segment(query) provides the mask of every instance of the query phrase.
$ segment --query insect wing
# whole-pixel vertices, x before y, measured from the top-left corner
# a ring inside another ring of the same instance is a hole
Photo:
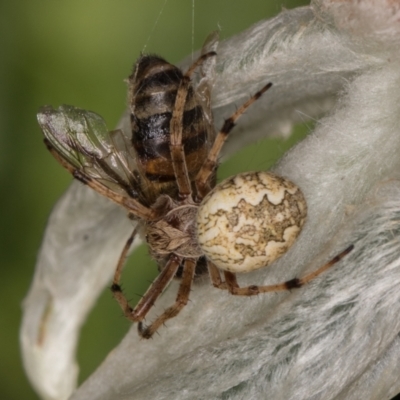
[[[135,162],[135,156],[134,151],[127,138],[121,130],[108,132],[105,122],[98,114],[71,106],[62,105],[57,111],[49,106],[43,107],[38,114],[38,120],[45,137],[61,158],[88,177],[99,182],[116,192],[126,192],[130,197],[135,197],[136,180],[133,174]]]
[[[196,84],[196,94],[203,107],[207,121],[212,127],[213,121],[211,109],[211,92],[215,82],[215,70],[217,57],[210,57],[201,65],[199,81]],[[219,40],[219,31],[213,31],[206,39],[201,50],[201,56],[212,51],[217,51]],[[209,138],[211,140],[214,138],[215,134],[213,129],[209,129],[213,132],[213,137]]]

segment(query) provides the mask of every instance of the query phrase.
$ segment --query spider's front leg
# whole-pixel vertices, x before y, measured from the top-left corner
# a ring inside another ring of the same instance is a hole
[[[53,156],[64,168],[70,172],[73,177],[85,185],[96,191],[98,193],[120,205],[129,211],[129,212],[137,217],[148,220],[154,220],[157,216],[156,212],[150,208],[146,207],[134,198],[121,194],[111,189],[102,183],[101,183],[100,179],[96,179],[86,173],[83,167],[79,168],[75,166],[64,156],[59,153],[59,152],[47,138],[45,138],[44,142],[48,150]],[[93,162],[93,157],[89,159]]]
[[[272,86],[272,83],[267,83],[262,89],[257,92],[234,113],[229,118],[225,120],[224,124],[216,137],[207,157],[197,175],[195,180],[199,199],[201,200],[210,190],[209,183],[209,179],[217,167],[217,163],[218,157],[229,134],[234,127],[237,120],[240,116]]]
[[[185,155],[184,147],[182,143],[183,125],[183,117],[187,100],[188,91],[191,84],[190,78],[197,67],[201,65],[206,60],[211,57],[216,56],[216,52],[209,52],[199,57],[192,65],[184,75],[181,81],[176,95],[174,107],[170,123],[170,148],[172,163],[178,188],[180,198],[184,199],[191,195],[191,186]]]

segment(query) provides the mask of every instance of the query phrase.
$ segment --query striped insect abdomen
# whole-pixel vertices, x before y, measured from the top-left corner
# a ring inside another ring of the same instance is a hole
[[[175,103],[176,94],[183,75],[180,69],[157,56],[141,56],[137,63],[134,72],[129,78],[129,83],[132,135],[132,142],[137,154],[138,171],[140,176],[142,189],[150,203],[154,202],[160,194],[165,193],[173,197],[178,192],[169,148],[170,142],[170,122]],[[190,85],[184,109],[182,125],[182,143],[184,147],[186,161],[190,179],[192,181],[206,158],[209,148],[210,141],[209,139],[213,132],[213,128],[205,117],[205,113],[192,85]]]

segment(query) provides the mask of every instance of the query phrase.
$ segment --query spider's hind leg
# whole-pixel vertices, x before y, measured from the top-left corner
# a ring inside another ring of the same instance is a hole
[[[150,325],[146,326],[141,322],[139,322],[138,327],[139,334],[144,338],[151,338],[158,328],[168,320],[176,316],[188,302],[194,275],[196,263],[196,261],[192,259],[185,259],[183,268],[182,279],[179,288],[175,303],[164,311],[161,315],[154,320]]]
[[[126,318],[127,318],[133,322],[141,322],[153,306],[155,302],[174,277],[182,261],[181,257],[173,255],[171,256],[165,266],[135,307],[131,307],[127,299],[123,293],[120,284],[120,280],[124,263],[130,247],[133,241],[136,229],[129,238],[124,247],[117,265],[111,289],[114,297],[119,304]]]
[[[261,293],[284,291],[299,288],[308,283],[333,266],[353,250],[354,246],[351,245],[343,251],[321,267],[301,278],[297,278],[281,283],[273,285],[257,286],[259,285],[251,285],[243,287],[240,287],[236,280],[236,276],[233,272],[224,271],[224,275],[229,292],[234,295],[247,296],[257,295]],[[225,287],[221,285],[221,289],[225,289]]]

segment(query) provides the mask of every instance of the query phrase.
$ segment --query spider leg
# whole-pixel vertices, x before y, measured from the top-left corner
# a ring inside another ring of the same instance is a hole
[[[308,274],[301,278],[296,278],[279,284],[262,286],[252,285],[244,287],[239,287],[235,274],[228,271],[224,271],[224,275],[229,292],[234,295],[247,296],[257,295],[261,293],[282,291],[300,288],[314,279],[338,262],[350,252],[353,250],[354,246],[350,244],[350,246],[314,272]]]
[[[262,96],[262,94],[272,86],[272,83],[267,83],[261,90],[257,92],[247,101],[233,114],[227,119],[225,121],[221,129],[217,135],[207,158],[198,173],[195,180],[200,200],[208,193],[209,189],[208,180],[214,171],[217,165],[217,159],[222,148],[229,134],[235,125],[236,120],[258,99]]]
[[[121,307],[125,315],[132,313],[132,309],[128,301],[124,295],[123,295],[120,283],[123,267],[130,248],[137,233],[137,229],[135,228],[132,233],[129,237],[125,244],[118,261],[115,271],[114,275],[113,282],[111,289],[113,296],[117,301]]]
[[[115,192],[95,179],[93,179],[82,171],[61,157],[55,149],[47,139],[44,139],[44,142],[50,152],[59,163],[72,174],[74,178],[93,189],[100,194],[106,197],[127,209],[132,214],[139,218],[147,220],[153,220],[158,217],[157,213],[153,210],[144,206],[138,201],[134,199]]]
[[[175,100],[174,108],[170,123],[170,148],[172,163],[178,187],[180,198],[184,199],[191,195],[191,186],[185,158],[184,148],[182,144],[182,123],[186,100],[190,83],[190,78],[196,68],[208,58],[217,54],[214,52],[209,52],[199,57],[196,62],[195,61],[184,75],[180,83]]]
[[[144,338],[151,338],[158,328],[168,320],[176,316],[187,303],[189,299],[189,296],[194,275],[195,271],[196,261],[192,259],[185,259],[183,269],[183,273],[182,278],[176,299],[175,303],[167,309],[148,326],[144,326],[142,322],[139,322],[138,329],[140,335]]]
[[[207,263],[210,279],[214,287],[221,289],[228,289],[227,283],[222,281],[220,271],[212,262],[208,260]]]
[[[132,308],[123,293],[120,284],[120,280],[122,267],[130,246],[133,240],[133,234],[132,234],[125,245],[120,257],[116,270],[111,288],[114,297],[120,305],[126,318],[127,318],[133,322],[139,322],[143,320],[157,299],[173,278],[175,275],[181,262],[181,258],[174,255],[171,256],[165,266],[135,307],[136,308]]]

